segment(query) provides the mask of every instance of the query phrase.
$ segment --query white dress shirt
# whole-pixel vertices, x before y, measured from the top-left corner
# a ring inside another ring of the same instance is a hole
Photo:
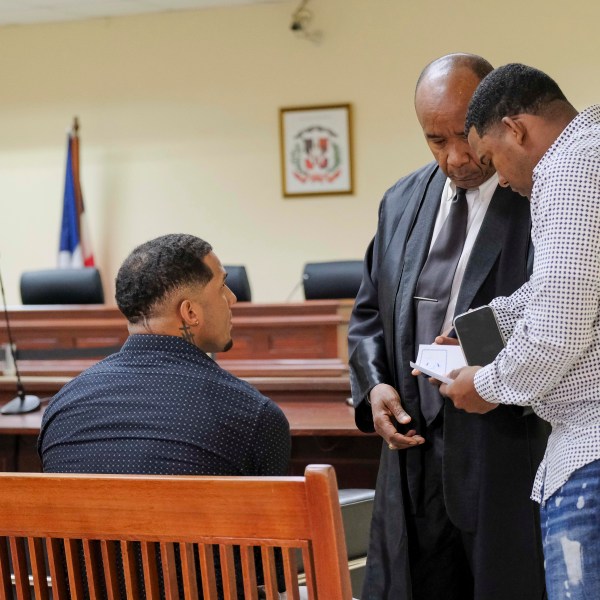
[[[468,208],[467,235],[454,277],[450,298],[446,314],[440,333],[448,332],[451,328],[459,292],[470,255],[492,197],[498,185],[498,178],[495,174],[478,188],[467,190],[466,196]],[[443,190],[440,208],[437,216],[430,247],[430,251],[449,213],[452,201],[456,193],[456,187],[448,177]]]
[[[535,501],[545,501],[565,483],[574,471],[600,458],[600,104],[581,112],[565,129],[534,168],[531,200],[532,238],[535,249],[534,269],[530,280],[509,297],[497,298],[491,303],[497,314],[500,325],[509,342],[493,363],[481,369],[475,376],[475,386],[478,393],[488,402],[519,405],[530,405],[539,416],[551,423],[552,429],[544,459],[538,470],[532,496]]]

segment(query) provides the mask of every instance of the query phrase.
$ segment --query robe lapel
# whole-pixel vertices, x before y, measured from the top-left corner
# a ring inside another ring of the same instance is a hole
[[[385,341],[390,373],[397,375],[396,361],[397,347],[396,335],[398,330],[397,317],[397,302],[399,286],[403,275],[407,247],[407,243],[417,222],[417,217],[420,213],[428,189],[432,180],[437,178],[437,173],[442,171],[435,165],[424,171],[419,182],[414,186],[411,197],[406,200],[405,208],[397,222],[393,226],[393,230],[388,244],[384,251],[380,267],[378,295],[380,306],[381,317],[384,322],[394,324],[389,330],[394,335],[385,335]],[[394,384],[397,388],[401,380],[395,379]]]
[[[414,294],[418,277],[426,259],[446,177],[439,168],[421,191],[420,209],[416,216],[412,230],[408,236],[402,266],[399,270],[401,275],[394,310],[394,330],[395,370],[399,378],[398,388],[404,408],[412,417],[410,427],[415,428],[419,433],[423,433],[422,427],[418,383],[415,377],[411,375],[409,361],[414,359]],[[406,461],[405,469],[411,509],[414,513],[421,504],[422,480],[422,453],[416,448],[399,455],[398,460],[402,459]]]
[[[505,229],[509,213],[509,202],[513,196],[511,189],[498,186],[495,191],[477,237],[467,265],[457,301],[455,314],[459,314],[469,309],[475,296],[490,273],[502,248],[503,238],[496,233]]]
[[[380,269],[381,273],[379,278],[382,283],[379,293],[380,300],[388,302],[391,309],[395,305],[398,288],[403,272],[407,242],[415,225],[418,214],[420,210],[428,188],[431,181],[440,170],[436,167],[424,172],[421,180],[415,187],[411,197],[407,202],[401,217],[395,227],[392,235],[384,254]]]
[[[442,193],[446,178],[442,171],[438,169],[423,192],[420,209],[413,228],[408,237],[401,273],[401,278],[396,297],[394,330],[396,334],[395,346],[397,355],[396,370],[403,375],[399,377],[401,382],[409,381],[414,384],[410,371],[409,361],[414,359],[414,295],[419,275],[427,256]],[[412,413],[415,417],[418,411],[418,400],[415,390],[415,386],[410,385],[410,389],[402,389],[401,393],[408,404],[415,403],[413,407],[417,410]]]

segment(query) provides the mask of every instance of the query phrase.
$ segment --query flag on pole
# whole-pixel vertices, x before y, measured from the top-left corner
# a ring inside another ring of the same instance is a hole
[[[90,267],[95,265],[86,223],[84,207],[79,175],[79,141],[78,134],[79,124],[76,117],[72,129],[68,136],[67,157],[62,220],[58,260],[58,268]]]

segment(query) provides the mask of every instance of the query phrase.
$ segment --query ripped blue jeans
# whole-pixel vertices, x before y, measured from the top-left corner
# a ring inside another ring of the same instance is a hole
[[[548,600],[600,600],[600,460],[597,460],[575,471],[564,485],[547,500],[540,510],[548,596]]]

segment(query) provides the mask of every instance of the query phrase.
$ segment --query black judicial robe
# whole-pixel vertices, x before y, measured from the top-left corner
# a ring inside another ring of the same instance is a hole
[[[443,485],[448,516],[458,528],[473,535],[473,569],[482,574],[483,586],[476,590],[476,597],[488,600],[538,600],[544,596],[543,565],[537,505],[529,499],[536,470],[543,455],[550,427],[533,414],[526,414],[521,408],[502,406],[485,415],[473,415],[456,410],[446,398],[444,409]],[[371,410],[365,399],[369,390],[378,383],[394,385],[418,432],[424,431],[419,418],[419,398],[416,378],[412,376],[409,361],[414,359],[414,294],[417,278],[426,259],[446,176],[434,162],[403,178],[387,191],[381,203],[377,233],[366,253],[363,280],[350,321],[349,344],[352,389],[357,427],[366,432],[374,431]],[[509,295],[528,279],[532,260],[529,201],[511,190],[498,186],[490,203],[468,263],[457,302],[456,314],[489,302],[496,296]],[[411,598],[409,565],[404,510],[411,510],[411,503],[402,491],[401,474],[408,482],[408,495],[418,504],[419,462],[402,455],[422,451],[418,448],[391,452],[384,442],[380,462],[365,581],[361,600],[403,600]]]

